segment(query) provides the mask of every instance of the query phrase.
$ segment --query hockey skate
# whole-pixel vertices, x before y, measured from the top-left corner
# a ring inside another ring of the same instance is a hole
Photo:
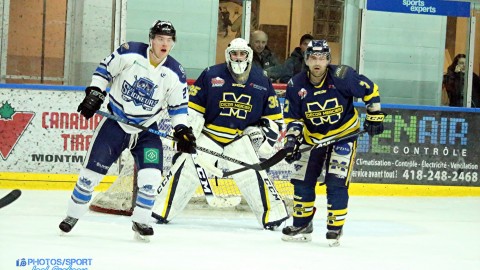
[[[282,232],[283,233],[282,238],[283,241],[294,242],[307,242],[311,241],[311,234],[313,231],[313,225],[311,220],[307,225],[300,227],[292,226],[288,226],[283,229]]]
[[[62,234],[69,233],[76,224],[78,220],[78,219],[68,216],[59,224],[59,227],[62,232]]]
[[[341,229],[339,230],[329,230],[326,234],[326,238],[329,243],[329,246],[332,247],[336,247],[340,245],[340,244],[339,240],[343,233],[343,230]]]
[[[150,226],[151,225],[134,222],[133,221],[132,230],[135,232],[134,237],[137,240],[145,242],[149,242],[150,241],[149,237],[153,235],[154,235],[154,233],[153,228]]]

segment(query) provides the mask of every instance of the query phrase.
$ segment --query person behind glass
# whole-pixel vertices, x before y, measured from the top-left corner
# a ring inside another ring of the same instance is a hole
[[[275,66],[279,64],[277,57],[267,45],[268,41],[268,35],[264,32],[260,30],[255,30],[251,35],[250,44],[253,50],[253,65],[257,66],[265,70],[271,67]]]
[[[386,115],[381,110],[380,97],[377,85],[365,76],[357,73],[353,68],[345,65],[331,65],[331,52],[326,40],[312,40],[308,45],[305,55],[305,59],[308,69],[297,74],[289,82],[287,86],[284,110],[284,119],[287,126],[284,149],[287,153],[285,160],[294,167],[290,180],[294,187],[293,220],[293,225],[285,227],[282,231],[282,240],[302,242],[310,241],[313,230],[312,222],[316,210],[315,205],[317,179],[321,176],[323,167],[326,171],[324,179],[327,196],[327,229],[326,238],[330,246],[338,246],[347,214],[349,197],[348,191],[354,165],[357,148],[357,137],[342,140],[327,146],[314,148],[301,154],[300,149],[308,148],[333,139],[340,138],[359,131],[360,127],[360,116],[353,103],[355,98],[362,98],[366,107],[366,116],[363,126],[370,136],[381,134],[384,130],[383,121]]]
[[[288,57],[283,65],[279,65],[266,69],[268,75],[273,81],[277,81],[281,83],[287,83],[292,77],[300,72],[306,68],[304,60],[304,53],[310,41],[314,39],[312,35],[308,34],[304,34],[300,40],[300,46],[295,48],[292,52],[290,56]]]
[[[149,31],[149,44],[138,42],[128,42],[123,44],[110,55],[103,59],[93,74],[91,83],[86,89],[86,96],[76,110],[87,119],[91,118],[101,107],[107,95],[106,88],[111,82],[111,88],[108,94],[109,99],[108,108],[113,115],[153,130],[158,130],[158,122],[162,120],[160,112],[167,108],[174,130],[174,136],[177,140],[177,151],[193,153],[196,146],[195,139],[188,121],[188,89],[183,66],[168,54],[175,45],[176,31],[173,25],[168,21],[156,20]],[[137,195],[132,216],[132,229],[137,239],[147,241],[149,236],[154,234],[153,229],[149,224],[157,190],[162,179],[163,161],[163,146],[159,136],[107,118],[103,118],[96,129],[77,182],[68,203],[67,216],[58,226],[63,233],[69,233],[87,210],[94,189],[107,173],[110,167],[120,156],[124,149],[129,149],[134,158],[138,172]]]
[[[464,87],[466,63],[466,54],[457,54],[454,59],[451,65],[447,68],[447,72],[444,76],[443,83],[449,98],[449,106],[459,107],[463,107],[464,93],[463,89]],[[476,108],[480,108],[480,79],[477,74],[473,73],[472,84],[472,92],[471,107]]]

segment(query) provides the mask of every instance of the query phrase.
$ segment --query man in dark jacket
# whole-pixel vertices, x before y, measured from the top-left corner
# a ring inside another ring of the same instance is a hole
[[[250,45],[254,51],[253,58],[253,65],[259,66],[261,68],[265,70],[271,67],[278,65],[279,63],[277,58],[270,48],[269,50],[267,45],[268,39],[268,35],[264,32],[260,30],[256,30],[251,34]]]
[[[272,80],[277,81],[277,80],[281,83],[287,83],[290,79],[292,77],[296,74],[303,70],[305,65],[304,58],[304,53],[310,41],[313,40],[313,36],[309,34],[305,34],[301,37],[299,47],[296,47],[289,57],[283,65],[278,65],[270,68],[266,70],[268,75]]]

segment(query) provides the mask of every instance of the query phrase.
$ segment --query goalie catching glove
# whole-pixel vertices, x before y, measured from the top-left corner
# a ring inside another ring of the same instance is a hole
[[[174,128],[174,132],[173,136],[179,141],[176,142],[177,148],[178,151],[188,153],[195,153],[196,143],[196,139],[192,131],[192,127],[187,127],[184,125],[178,125]]]
[[[80,104],[77,109],[77,112],[81,112],[79,113],[84,116],[87,120],[93,116],[97,110],[99,110],[105,99],[105,97],[107,93],[99,88],[94,86],[89,86],[85,89],[86,95],[86,96],[82,102]]]
[[[364,124],[364,128],[370,136],[378,135],[383,133],[384,129],[383,120],[384,122],[385,117],[387,114],[381,111],[375,111],[371,112],[367,111],[366,119],[365,120]]]
[[[251,142],[255,150],[259,156],[267,156],[275,152],[274,146],[278,139],[280,135],[279,127],[277,123],[267,118],[262,118],[253,126],[249,126],[244,130],[243,134],[249,136]]]

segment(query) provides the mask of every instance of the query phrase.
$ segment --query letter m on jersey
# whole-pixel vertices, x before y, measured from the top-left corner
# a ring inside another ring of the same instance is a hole
[[[250,104],[251,100],[251,95],[242,94],[238,97],[233,93],[223,93],[223,99],[218,106],[222,109],[220,115],[225,116],[234,116],[240,119],[246,119],[248,112],[252,112],[252,105]]]
[[[338,104],[338,100],[335,98],[329,99],[325,101],[323,105],[318,102],[306,103],[308,111],[305,114],[306,118],[310,120],[313,125],[320,125],[326,122],[332,124],[337,123],[340,119],[341,114],[343,111],[343,107]]]

